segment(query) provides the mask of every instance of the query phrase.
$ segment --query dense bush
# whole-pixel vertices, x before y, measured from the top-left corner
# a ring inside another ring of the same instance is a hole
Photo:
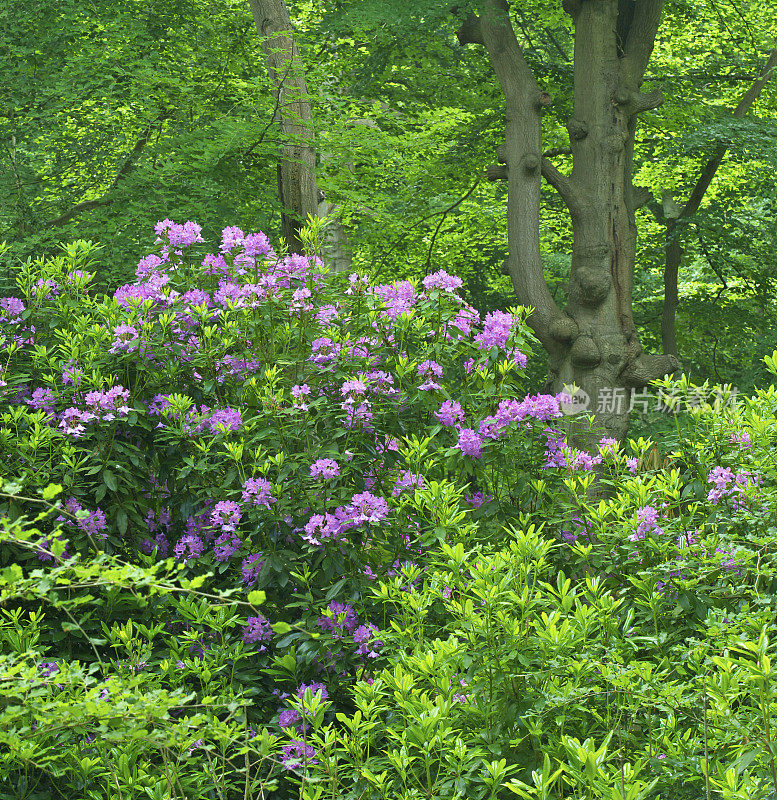
[[[330,276],[316,255],[317,230],[308,232],[308,255],[277,256],[264,236],[226,228],[218,253],[203,254],[197,224],[158,224],[156,252],[139,262],[136,282],[101,298],[90,294],[92,245],[74,242],[58,259],[26,265],[17,277],[21,297],[0,299],[3,351],[0,444],[4,478],[2,561],[3,755],[0,780],[7,797],[219,797],[392,798],[468,796],[694,797],[709,789],[730,797],[765,797],[775,789],[768,623],[773,618],[774,388],[742,404],[711,404],[712,388],[665,384],[666,394],[693,393],[700,399],[674,452],[660,465],[652,442],[601,442],[596,454],[567,445],[561,398],[520,391],[532,341],[522,308],[481,316],[458,297],[461,280],[441,270],[416,283],[373,286],[365,276]]]

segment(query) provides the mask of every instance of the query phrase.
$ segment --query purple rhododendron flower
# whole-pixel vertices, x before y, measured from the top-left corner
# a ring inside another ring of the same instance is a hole
[[[443,425],[452,427],[458,422],[463,422],[465,414],[462,407],[458,402],[449,400],[442,403],[441,407],[434,415]]]
[[[261,256],[268,256],[272,257],[274,255],[273,250],[266,235],[261,232],[256,233],[250,233],[246,235],[243,240],[243,248],[245,255],[250,257]]]
[[[139,339],[139,331],[132,325],[123,324],[114,327],[114,340],[110,349],[110,353],[117,353],[121,351],[130,353],[138,349]]]
[[[321,477],[327,480],[337,477],[340,473],[340,468],[336,461],[330,458],[319,458],[311,466],[310,474],[312,478]]]
[[[330,539],[337,539],[339,535],[346,527],[350,521],[345,511],[340,507],[334,514],[326,513],[322,515],[312,515],[304,527],[304,531],[303,538],[310,544],[314,546],[320,546],[323,541]]]
[[[663,535],[664,531],[658,524],[659,512],[654,506],[644,506],[637,510],[635,517],[636,526],[634,531],[629,537],[629,541],[637,541],[645,538],[649,532],[653,531],[658,535]]]
[[[409,470],[405,470],[398,475],[392,490],[392,496],[396,497],[406,490],[419,490],[425,488],[426,484],[424,478],[420,473],[416,473]]]
[[[612,456],[617,454],[619,444],[619,440],[609,437],[602,437],[598,443],[599,452],[604,456]]]
[[[48,562],[54,560],[53,549],[53,543],[55,539],[59,540],[63,537],[51,535],[41,537],[36,544],[37,548],[37,556],[40,561]],[[60,557],[62,559],[66,560],[70,557],[66,545]]]
[[[375,496],[368,492],[353,495],[350,504],[346,507],[346,511],[353,521],[354,525],[357,526],[365,522],[372,524],[379,523],[387,517],[389,512],[388,504],[384,498]]]
[[[245,483],[243,488],[242,497],[243,501],[252,503],[254,505],[262,506],[269,509],[271,504],[277,502],[277,499],[271,495],[272,488],[269,482],[263,478],[250,478]]]
[[[222,562],[228,560],[238,551],[242,544],[242,540],[239,539],[234,532],[226,530],[215,540],[213,550],[217,561]]]
[[[63,367],[61,380],[64,386],[68,384],[79,387],[83,373],[81,369],[77,366],[75,362],[71,361]]]
[[[243,630],[243,641],[247,644],[253,644],[261,642],[269,642],[273,635],[272,626],[267,618],[262,615],[248,617],[246,625]]]
[[[343,383],[340,390],[341,395],[345,396],[356,395],[356,396],[365,394],[367,390],[367,387],[364,381],[356,379],[354,380],[350,380]]]
[[[321,695],[321,700],[327,700],[329,696],[327,687],[322,683],[318,682],[314,682],[310,684],[301,684],[295,691],[295,696],[300,699],[303,699],[306,690],[310,690],[311,694],[315,697],[320,691]]]
[[[482,447],[483,441],[477,432],[469,428],[463,428],[459,430],[459,437],[455,447],[461,450],[463,454],[468,455],[474,458],[482,458]]]
[[[464,498],[467,503],[472,506],[473,509],[478,509],[482,504],[490,502],[493,498],[493,496],[489,494],[484,495],[482,492],[478,491],[471,494],[465,494]]]
[[[61,420],[58,426],[65,434],[74,438],[80,438],[85,432],[85,425],[95,419],[95,415],[89,412],[81,411],[74,407],[70,407],[63,412],[61,416]]]
[[[191,560],[195,560],[201,556],[204,550],[204,544],[201,538],[195,534],[187,534],[180,538],[176,544],[173,551],[176,559],[179,561],[187,562]]]
[[[262,553],[255,553],[248,556],[243,560],[241,573],[243,582],[249,585],[257,582],[265,562],[262,558]]]
[[[234,409],[228,408],[218,409],[212,413],[208,419],[203,421],[202,425],[207,427],[213,433],[224,433],[239,430],[242,426],[242,418],[240,412]]]
[[[356,649],[356,654],[370,658],[377,658],[379,655],[378,650],[382,647],[383,642],[377,638],[380,632],[373,624],[368,624],[360,626],[354,631],[353,636],[354,642],[360,646]]]
[[[222,241],[221,248],[222,252],[230,252],[233,248],[242,244],[244,240],[244,233],[239,227],[225,227],[222,232]]]
[[[211,514],[210,520],[213,525],[219,527],[226,532],[232,532],[239,523],[242,515],[242,510],[238,503],[231,501],[219,501],[215,506]]]
[[[129,391],[119,384],[105,391],[96,391],[88,392],[85,397],[86,405],[101,419],[107,421],[113,420],[118,416],[126,416],[130,410],[128,406],[129,400]]]
[[[483,331],[475,336],[475,340],[480,350],[490,351],[493,347],[504,348],[512,332],[514,320],[511,315],[501,311],[495,311],[487,314],[484,323]]]
[[[56,661],[50,662],[43,661],[39,663],[38,668],[42,677],[49,677],[60,672],[60,667]]]
[[[421,377],[431,377],[429,376],[441,377],[443,373],[442,367],[436,362],[431,360],[427,360],[419,364],[417,368],[417,374]]]
[[[318,764],[318,760],[314,758],[316,751],[312,746],[308,745],[301,741],[293,740],[291,743],[282,747],[281,761],[285,769],[290,770],[295,770],[304,766]]]
[[[374,417],[370,402],[366,400],[357,404],[353,402],[353,398],[349,398],[342,403],[341,407],[346,413],[344,421],[345,426],[349,428],[361,427],[371,431],[370,423]]]
[[[189,221],[182,224],[171,223],[168,219],[161,223],[157,223],[157,227],[165,225],[156,232],[159,235],[166,230],[169,244],[174,247],[187,247],[196,243],[201,243],[204,241],[201,235],[201,226],[195,222]]]
[[[15,297],[5,297],[0,299],[0,322],[12,324],[17,324],[21,322],[21,316],[25,310],[25,305],[23,301]]]
[[[422,281],[425,289],[428,291],[437,288],[447,292],[454,292],[463,286],[463,282],[461,278],[453,275],[449,275],[446,271],[442,270],[427,276]]]
[[[318,618],[317,625],[324,630],[329,630],[336,634],[341,631],[345,631],[351,633],[355,630],[357,621],[357,615],[353,607],[350,603],[343,603],[336,601],[329,603],[324,615]]]
[[[386,304],[386,309],[382,312],[384,316],[393,321],[405,314],[409,313],[418,299],[412,284],[408,281],[401,281],[393,285],[381,285],[374,287],[373,292],[378,297]]]
[[[48,388],[36,388],[32,393],[31,397],[24,401],[32,408],[39,410],[43,410],[49,414],[53,414],[55,410],[55,399],[52,390]]]
[[[282,710],[279,714],[279,726],[284,729],[295,726],[301,719],[299,712],[293,708],[289,708]]]
[[[58,283],[52,279],[39,278],[31,290],[32,297],[39,297],[44,300],[50,299],[59,294],[60,288]]]

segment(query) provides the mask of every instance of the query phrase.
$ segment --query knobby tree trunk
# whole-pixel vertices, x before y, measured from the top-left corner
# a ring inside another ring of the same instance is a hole
[[[643,354],[632,317],[632,290],[636,245],[635,209],[649,200],[647,191],[632,186],[634,137],[639,113],[662,104],[661,92],[641,93],[640,88],[660,19],[663,0],[568,0],[563,5],[575,23],[574,74],[574,113],[567,123],[573,162],[571,175],[564,175],[542,153],[542,110],[553,100],[542,90],[524,57],[512,28],[507,0],[487,0],[479,17],[469,17],[459,32],[460,41],[484,44],[506,99],[506,141],[503,156],[508,180],[508,268],[520,303],[535,309],[528,321],[549,355],[549,388],[557,392],[573,384],[585,393],[599,429],[592,439],[604,435],[623,440],[628,429],[630,390],[643,388],[652,380],[673,372],[680,366],[673,356]],[[573,241],[568,305],[562,311],[553,300],[544,278],[539,239],[541,176],[557,190],[568,208],[573,230]],[[591,436],[578,437],[579,444],[590,444]]]
[[[282,234],[292,252],[303,252],[298,230],[306,225],[307,216],[318,216],[319,197],[315,169],[316,161],[313,116],[301,58],[293,36],[290,18],[284,0],[249,0],[257,31],[262,39],[268,71],[276,96],[276,105],[284,141],[282,156],[278,166],[278,184],[282,215]]]
[[[665,193],[661,217],[665,225],[664,303],[662,317],[662,344],[664,353],[679,356],[676,333],[676,311],[679,304],[678,285],[678,274],[684,252],[680,237],[682,226],[681,220],[685,221],[697,212],[705,194],[722,162],[728,147],[726,143],[720,143],[706,164],[693,189],[686,204],[681,208],[674,202],[670,192]],[[745,116],[768,81],[777,70],[777,46],[771,52],[764,69],[743,96],[733,112],[734,118],[741,118]]]

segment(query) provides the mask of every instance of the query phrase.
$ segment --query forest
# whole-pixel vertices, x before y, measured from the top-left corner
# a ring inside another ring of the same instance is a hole
[[[752,0],[111,0],[6,0],[0,7],[0,743],[0,800],[761,800],[777,795],[777,468],[777,7]]]

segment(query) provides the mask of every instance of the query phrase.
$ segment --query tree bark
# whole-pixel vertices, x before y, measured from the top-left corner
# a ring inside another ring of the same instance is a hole
[[[282,234],[292,252],[304,252],[298,231],[305,225],[308,216],[316,217],[318,213],[318,192],[315,169],[316,164],[315,139],[312,109],[308,96],[306,81],[300,55],[293,36],[290,18],[284,0],[249,0],[257,31],[262,39],[269,76],[273,84],[279,109],[280,125],[284,138],[283,152],[278,167],[278,183],[282,217]]]
[[[507,0],[486,0],[479,20],[468,19],[459,33],[460,41],[484,44],[506,99],[506,143],[504,151],[508,184],[508,266],[519,301],[535,309],[528,321],[549,355],[548,388],[557,392],[570,385],[578,386],[589,398],[588,410],[594,413],[597,432],[575,435],[576,444],[588,447],[602,435],[622,440],[627,433],[630,413],[629,392],[678,369],[675,357],[643,354],[632,317],[632,291],[636,244],[635,208],[644,202],[644,192],[632,186],[634,137],[638,113],[662,104],[661,92],[641,93],[640,88],[660,19],[663,0],[565,0],[564,7],[575,22],[574,81],[574,112],[567,124],[573,161],[572,174],[564,176],[542,153],[542,109],[550,101],[529,69],[512,28]],[[558,191],[568,208],[573,230],[573,241],[568,304],[562,312],[555,303],[545,282],[539,248],[540,182],[542,176]]]
[[[663,352],[678,357],[678,349],[676,333],[676,311],[679,304],[678,283],[678,275],[684,252],[680,239],[682,225],[678,223],[678,219],[687,219],[697,212],[705,194],[711,183],[729,147],[724,142],[717,146],[703,169],[684,207],[676,213],[674,203],[667,210],[666,203],[664,208],[665,240],[664,297],[661,331]],[[777,69],[777,46],[771,51],[765,67],[743,96],[733,112],[734,118],[741,118],[745,116],[764,87]]]

